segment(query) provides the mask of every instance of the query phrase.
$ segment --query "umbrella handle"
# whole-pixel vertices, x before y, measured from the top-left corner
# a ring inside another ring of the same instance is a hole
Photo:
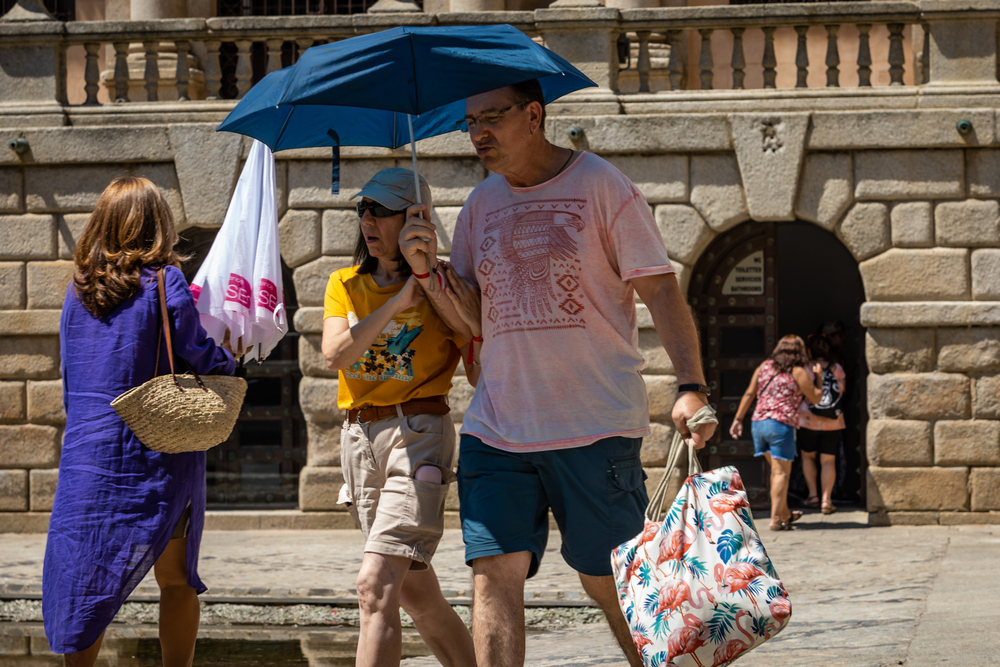
[[[407,114],[410,139],[413,175],[417,204],[422,204],[421,198],[420,187],[417,169],[416,151],[412,118],[412,114]],[[430,254],[427,252],[423,252],[427,264],[429,273],[434,274],[434,269],[432,265]],[[435,286],[436,278],[432,277],[429,287],[432,293],[436,291]],[[431,239],[421,237],[425,242],[429,243]]]

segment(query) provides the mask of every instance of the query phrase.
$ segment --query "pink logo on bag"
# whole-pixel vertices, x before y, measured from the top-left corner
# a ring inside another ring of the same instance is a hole
[[[194,304],[197,305],[202,289],[200,285],[193,284],[190,286],[190,290],[193,296]]]
[[[252,298],[252,291],[251,284],[243,277],[231,272],[228,286],[226,292],[225,300],[237,303],[245,308],[250,309]]]
[[[278,293],[276,286],[271,280],[261,278],[257,301],[257,306],[262,307],[272,312],[275,310],[279,302]]]

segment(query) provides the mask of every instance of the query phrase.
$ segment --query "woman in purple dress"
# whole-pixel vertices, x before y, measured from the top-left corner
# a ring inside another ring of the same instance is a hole
[[[159,628],[164,667],[189,667],[192,663],[200,613],[197,595],[207,589],[196,572],[204,519],[206,454],[202,453],[161,454],[144,446],[109,405],[120,394],[170,370],[164,342],[156,369],[158,333],[162,332],[155,269],[164,266],[167,311],[179,373],[186,364],[201,374],[232,374],[235,364],[232,355],[207,337],[173,248],[177,238],[169,206],[152,182],[138,177],[115,179],[102,194],[74,252],[77,272],[67,292],[60,327],[64,403],[67,417],[58,483],[47,541],[43,579],[43,611],[46,634],[53,652],[64,654],[66,666],[93,666],[105,631],[130,593],[152,568],[161,591]]]

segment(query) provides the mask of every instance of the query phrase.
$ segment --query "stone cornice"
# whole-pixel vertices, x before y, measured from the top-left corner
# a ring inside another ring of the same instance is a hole
[[[869,302],[861,306],[861,325],[867,327],[881,327],[892,328],[896,327],[977,326],[993,326],[1000,325],[1000,302],[986,302],[982,301],[952,302],[901,302],[897,303]]]

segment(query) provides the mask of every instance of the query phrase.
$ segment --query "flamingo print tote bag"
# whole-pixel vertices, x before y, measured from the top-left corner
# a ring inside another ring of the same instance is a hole
[[[734,466],[700,473],[693,449],[688,449],[689,467],[693,473],[688,477],[664,518],[660,521],[666,476],[651,501],[643,533],[612,551],[612,563],[619,592],[619,601],[636,646],[647,667],[722,667],[779,633],[791,617],[790,600],[755,530],[744,487]],[[670,471],[678,455],[673,450],[666,471]],[[679,451],[684,446],[677,434],[673,449]]]

